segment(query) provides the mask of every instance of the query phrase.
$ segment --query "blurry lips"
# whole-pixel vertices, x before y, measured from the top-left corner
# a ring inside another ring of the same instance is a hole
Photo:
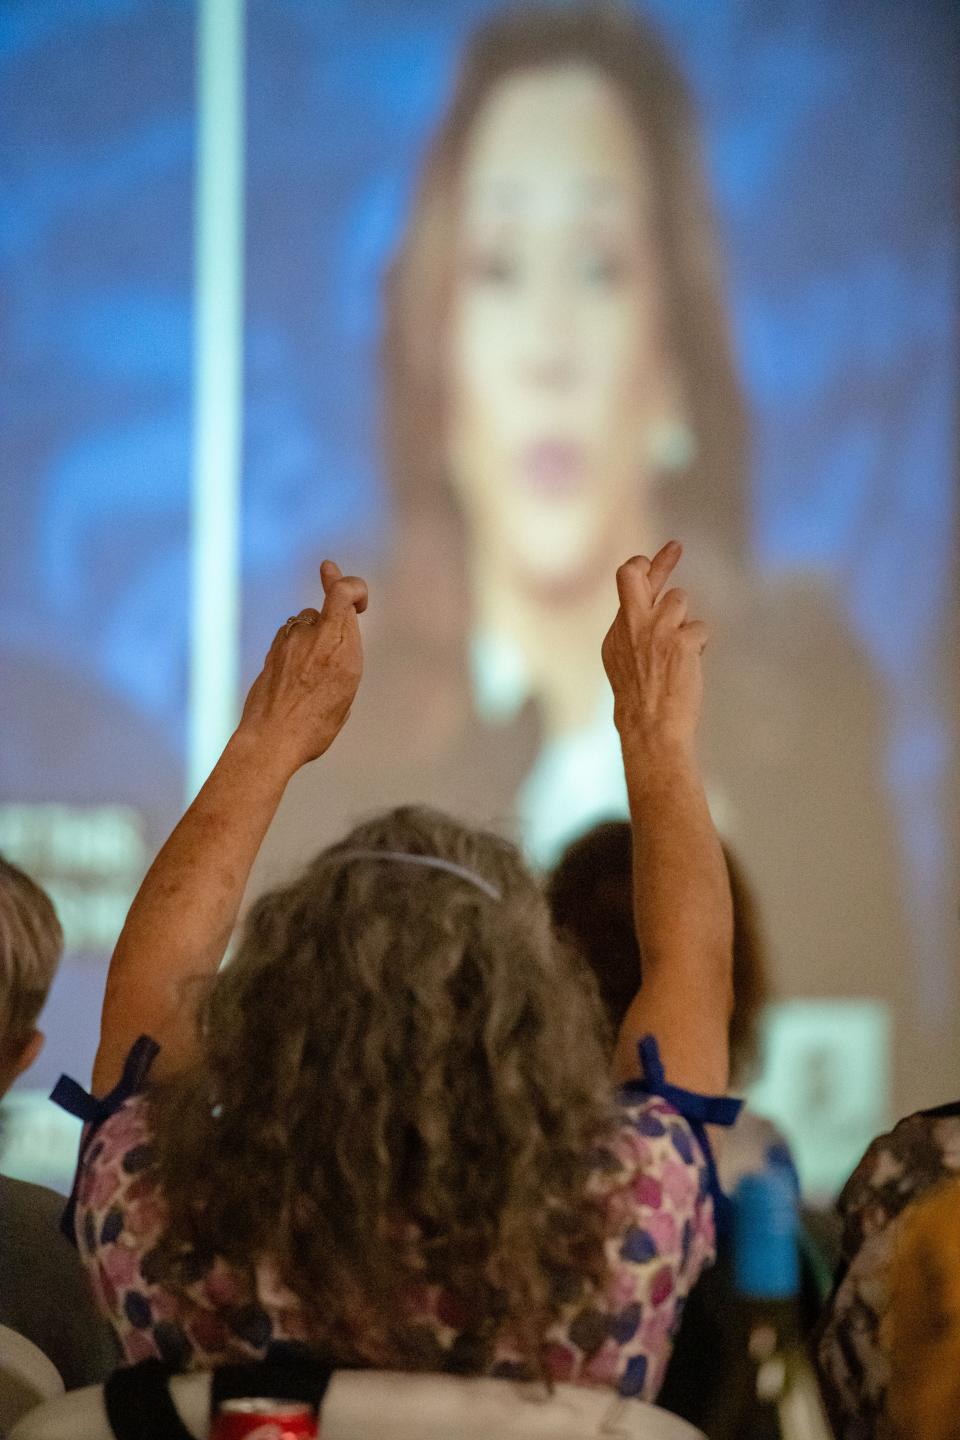
[[[562,499],[577,493],[586,481],[586,458],[583,448],[575,443],[553,439],[543,439],[529,446],[522,452],[519,470],[521,484],[529,493],[547,499]]]

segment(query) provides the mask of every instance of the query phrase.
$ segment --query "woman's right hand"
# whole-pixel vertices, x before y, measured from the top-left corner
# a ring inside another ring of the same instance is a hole
[[[709,635],[704,622],[687,620],[687,598],[680,588],[660,593],[682,554],[681,545],[670,540],[651,561],[643,555],[630,558],[616,571],[620,608],[602,646],[603,663],[614,694],[614,718],[624,746],[636,753],[654,758],[666,751],[692,756],[694,738],[700,714],[703,692],[701,657]]]
[[[367,586],[359,577],[344,577],[332,561],[320,567],[325,597],[322,611],[306,610],[278,631],[260,674],[249,692],[240,722],[216,766],[156,858],[137,893],[112,957],[104,1000],[100,1042],[93,1074],[94,1094],[106,1094],[118,1082],[129,1047],[140,1033],[152,1035],[162,1046],[151,1077],[166,1078],[195,1061],[199,1034],[195,1006],[184,983],[217,972],[233,928],[252,865],[292,773],[327,750],[346,720],[362,674],[362,649],[357,615],[367,607]]]
[[[344,577],[335,562],[327,560],[320,567],[325,597],[322,611],[308,608],[278,630],[260,673],[248,694],[237,733],[254,738],[271,760],[279,762],[290,773],[327,751],[348,717],[362,674],[363,658],[358,616],[367,608],[367,584],[357,576]]]

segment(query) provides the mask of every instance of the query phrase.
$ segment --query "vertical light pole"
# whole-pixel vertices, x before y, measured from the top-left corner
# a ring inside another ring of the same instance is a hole
[[[186,758],[186,788],[189,801],[205,779],[237,720],[240,623],[240,535],[243,401],[245,67],[244,0],[199,0],[197,39],[197,143],[195,183],[194,400],[190,540],[189,680]]]

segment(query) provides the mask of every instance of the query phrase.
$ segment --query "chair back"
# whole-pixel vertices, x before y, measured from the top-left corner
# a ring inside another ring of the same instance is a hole
[[[335,1372],[322,1404],[321,1440],[655,1440],[705,1440],[701,1432],[670,1413],[636,1400],[621,1400],[608,1391],[561,1384],[549,1395],[542,1387],[482,1378],[357,1370]],[[43,1405],[22,1419],[9,1440],[113,1440],[103,1401],[102,1386],[75,1391]],[[207,1440],[210,1376],[200,1373],[172,1378],[170,1391],[184,1425],[199,1440]]]
[[[34,1343],[10,1328],[0,1325],[0,1435],[7,1434],[22,1416],[42,1403],[63,1394],[64,1388],[61,1377],[52,1362]]]
[[[323,1440],[454,1440],[567,1440],[703,1440],[702,1433],[671,1414],[641,1401],[620,1399],[607,1390],[558,1383],[550,1394],[542,1386],[517,1384],[494,1379],[390,1372],[340,1371],[334,1375],[323,1406]]]

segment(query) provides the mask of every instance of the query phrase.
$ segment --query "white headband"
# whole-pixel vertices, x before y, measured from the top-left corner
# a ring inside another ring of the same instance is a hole
[[[329,857],[330,861],[365,859],[419,865],[444,871],[467,881],[495,901],[500,901],[502,897],[499,889],[472,869],[436,856],[424,855],[373,849],[358,849],[332,853]]]

